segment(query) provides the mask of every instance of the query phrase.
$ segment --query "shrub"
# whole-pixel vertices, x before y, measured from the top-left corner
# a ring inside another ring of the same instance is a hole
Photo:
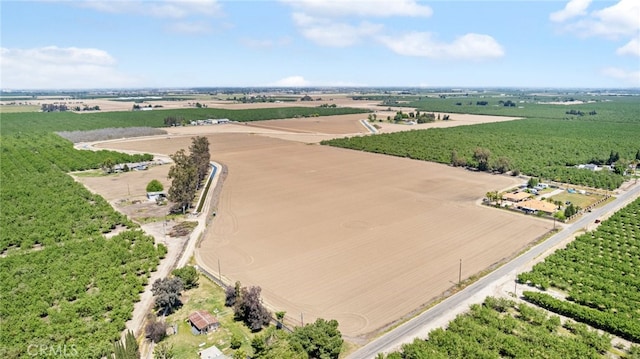
[[[154,179],[150,181],[147,186],[146,189],[147,192],[159,192],[163,191],[164,188],[162,184],[158,180]]]

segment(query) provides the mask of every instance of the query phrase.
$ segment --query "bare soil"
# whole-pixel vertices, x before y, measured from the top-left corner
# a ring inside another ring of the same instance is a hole
[[[264,300],[272,309],[286,311],[289,324],[309,323],[320,317],[339,320],[341,332],[350,338],[367,338],[409,315],[455,286],[460,276],[463,280],[517,253],[552,227],[551,222],[503,211],[481,207],[476,203],[487,191],[504,189],[520,183],[515,178],[474,172],[432,163],[316,145],[316,136],[324,137],[367,132],[359,123],[358,116],[348,115],[334,118],[265,121],[249,125],[202,126],[173,129],[169,137],[105,143],[110,148],[170,154],[189,145],[194,134],[208,136],[213,159],[228,166],[228,173],[218,204],[217,213],[196,253],[201,265],[216,274],[219,259],[223,278],[232,283],[238,280],[244,285],[260,285]],[[503,120],[480,116],[473,121]],[[138,184],[148,183],[149,177]]]

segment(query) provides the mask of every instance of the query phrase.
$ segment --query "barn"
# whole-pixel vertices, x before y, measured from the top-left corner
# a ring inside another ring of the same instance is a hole
[[[207,311],[203,310],[199,310],[194,312],[189,315],[188,320],[190,322],[192,329],[192,333],[196,335],[207,333],[211,331],[215,331],[219,326],[218,320]]]

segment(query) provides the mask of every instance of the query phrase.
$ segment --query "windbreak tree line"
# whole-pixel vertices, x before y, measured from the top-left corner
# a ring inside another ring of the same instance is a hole
[[[168,193],[169,199],[175,203],[173,210],[181,210],[184,214],[186,209],[190,208],[196,193],[202,184],[210,167],[210,162],[209,143],[207,138],[199,136],[193,138],[189,156],[182,148],[170,157],[174,163],[171,167],[168,176],[172,179],[172,183]]]

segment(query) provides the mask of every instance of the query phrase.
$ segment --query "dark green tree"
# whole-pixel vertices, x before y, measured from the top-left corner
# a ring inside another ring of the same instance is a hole
[[[314,323],[305,325],[304,327],[299,327],[295,329],[291,336],[291,341],[293,345],[300,345],[304,350],[308,354],[309,358],[326,359],[337,359],[342,349],[343,341],[340,331],[338,329],[338,323],[335,319],[327,321],[319,317]]]
[[[279,312],[275,312],[275,314],[277,321],[277,328],[280,329],[282,328],[282,323],[286,313],[285,311],[277,311]]]
[[[155,304],[157,308],[165,313],[172,313],[174,309],[182,305],[180,299],[180,295],[183,289],[183,284],[181,278],[174,277],[170,278],[157,279],[152,286],[152,292],[155,298]]]
[[[614,173],[621,175],[624,175],[625,173],[629,168],[629,166],[630,162],[624,159],[618,159],[615,163],[613,169]]]
[[[569,218],[574,215],[578,213],[580,209],[578,206],[575,206],[571,203],[565,208],[564,213],[565,218]]]
[[[184,289],[189,289],[194,288],[198,286],[198,281],[199,277],[196,269],[192,266],[185,266],[185,267],[174,269],[171,274],[181,279],[184,285]]]
[[[190,151],[190,157],[193,164],[195,165],[197,174],[197,188],[199,188],[202,182],[206,176],[210,167],[210,161],[209,142],[207,138],[202,136],[192,138],[192,143],[189,149]]]
[[[609,159],[607,160],[607,164],[609,165],[613,164],[619,160],[620,158],[619,153],[612,150],[610,153]]]
[[[539,179],[534,177],[532,177],[528,180],[527,185],[528,186],[526,187],[533,188],[539,184]]]
[[[195,196],[197,185],[197,170],[190,157],[186,155],[184,150],[181,149],[171,156],[174,164],[169,171],[168,177],[172,179],[172,183],[167,195],[171,201],[175,203],[174,211],[175,209],[182,209],[183,214],[190,207]]]
[[[175,126],[179,125],[184,122],[184,118],[180,117],[180,118],[173,116],[169,116],[165,118],[164,121],[165,126],[172,127],[170,126]]]
[[[114,343],[114,355],[115,359],[140,359],[139,346],[133,333],[130,329],[125,335],[124,341],[118,341]]]

